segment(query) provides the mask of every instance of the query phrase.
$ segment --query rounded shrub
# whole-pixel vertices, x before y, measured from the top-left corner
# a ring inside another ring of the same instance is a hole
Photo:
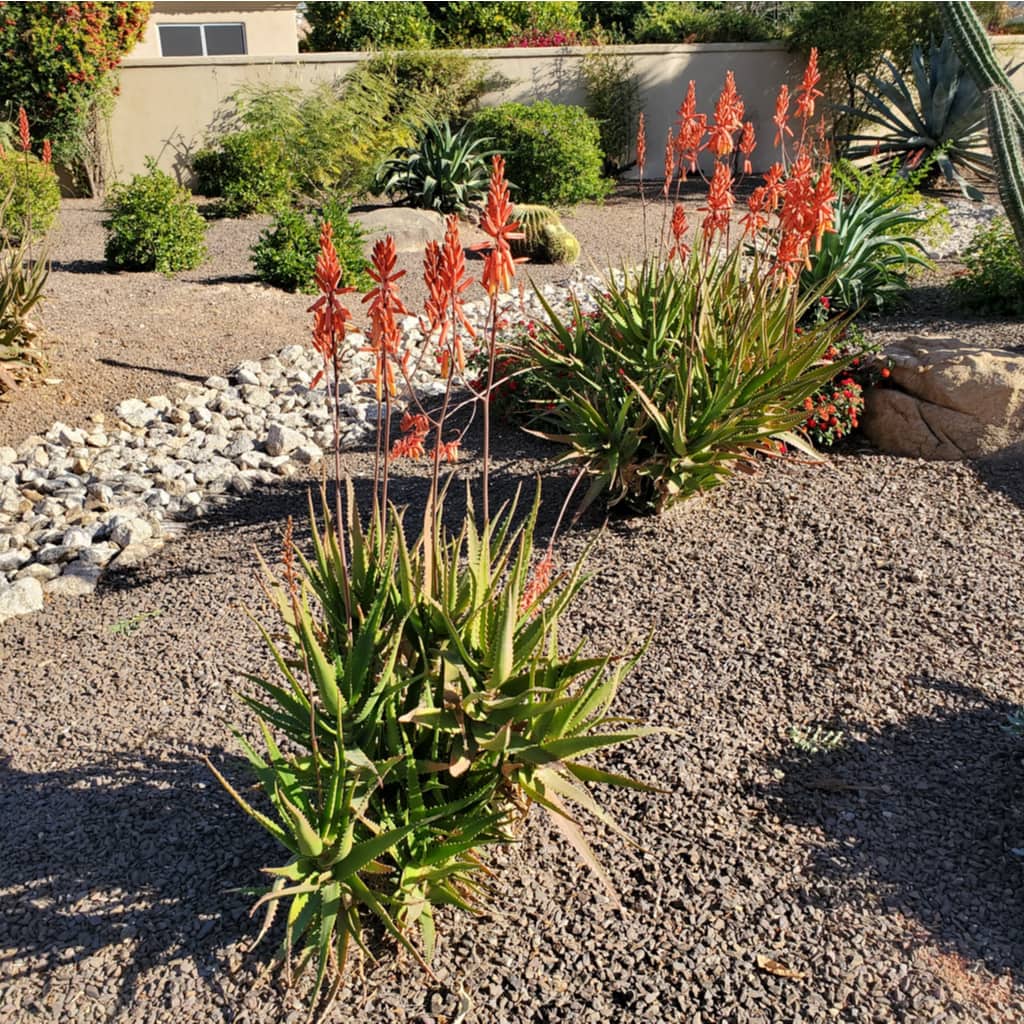
[[[314,274],[319,247],[319,234],[324,220],[332,224],[334,244],[342,271],[341,286],[366,290],[373,284],[367,273],[369,265],[363,255],[363,233],[360,225],[348,217],[348,207],[329,200],[313,217],[297,209],[282,210],[277,213],[271,226],[263,231],[251,251],[253,265],[258,277],[267,284],[287,290],[311,293],[316,290]]]
[[[108,209],[111,216],[103,223],[108,232],[105,250],[106,259],[111,268],[148,271],[153,269],[166,274],[197,267],[206,257],[205,237],[206,223],[193,205],[188,191],[177,184],[171,176],[157,169],[154,161],[149,159],[147,173],[134,176],[128,184],[116,185],[112,188]]]
[[[226,135],[214,146],[199,151],[193,159],[193,170],[196,176],[195,191],[201,195],[220,198],[219,212],[230,218],[255,213],[269,213],[286,206],[295,186],[280,140],[272,140],[254,131],[244,130]]]
[[[6,152],[0,159],[0,207],[3,211],[3,228],[13,241],[42,238],[53,224],[60,206],[60,190],[53,167],[26,153]]]
[[[541,101],[528,106],[516,103],[508,103],[485,109],[474,117],[473,124],[480,134],[491,138],[493,147],[505,156],[508,179],[515,186],[514,195],[518,201],[563,206],[586,200],[603,198],[611,190],[611,182],[602,177],[603,158],[598,124],[580,107]]]

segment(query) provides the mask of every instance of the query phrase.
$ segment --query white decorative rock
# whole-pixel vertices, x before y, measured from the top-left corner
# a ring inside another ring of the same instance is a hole
[[[288,454],[306,443],[306,438],[300,433],[292,428],[276,423],[270,427],[265,444],[265,448],[268,455],[276,457]]]
[[[110,541],[123,549],[151,539],[153,535],[153,529],[147,520],[120,516],[116,516],[111,522]]]
[[[67,567],[62,575],[43,584],[46,595],[57,596],[78,597],[90,594],[95,591],[102,571],[100,567],[86,563],[74,562]]]
[[[145,427],[158,417],[158,412],[143,401],[136,399],[127,399],[118,404],[115,409],[117,416],[130,427],[141,428]]]
[[[43,606],[43,588],[38,580],[29,577],[17,580],[8,586],[0,586],[0,624],[16,616],[27,614],[41,610]]]

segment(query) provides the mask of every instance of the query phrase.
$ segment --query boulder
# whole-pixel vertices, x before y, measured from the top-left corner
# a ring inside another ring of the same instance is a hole
[[[989,455],[1024,441],[1024,353],[1006,349],[990,349],[949,337],[916,336],[886,347],[885,354],[891,366],[890,386],[868,391],[862,425],[866,436],[881,452],[933,460],[955,460]]]
[[[24,578],[16,581],[9,586],[0,586],[0,623],[5,622],[9,618],[41,610],[43,606],[43,588],[39,581],[33,578]]]
[[[362,213],[352,213],[352,219],[361,225],[365,233],[364,243],[368,253],[377,240],[389,234],[394,237],[397,252],[422,252],[427,242],[432,241],[443,242],[446,221],[437,212],[400,207],[393,207]]]

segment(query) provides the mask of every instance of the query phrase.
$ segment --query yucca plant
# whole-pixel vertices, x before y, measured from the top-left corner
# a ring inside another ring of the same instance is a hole
[[[455,215],[448,218],[444,247],[430,242],[426,252],[427,316],[448,385],[437,414],[415,405],[403,415],[401,436],[392,440],[390,425],[404,358],[396,315],[406,312],[397,295],[394,242],[389,236],[374,246],[367,338],[376,359],[372,378],[379,406],[377,455],[370,515],[361,517],[350,487],[314,530],[311,556],[296,552],[287,531],[283,574],[268,583],[278,626],[263,631],[280,675],[252,680],[257,691],[243,698],[259,719],[263,750],[238,733],[267,800],[262,810],[218,774],[238,803],[286,849],[287,861],[268,871],[274,881],[257,905],[267,905],[266,932],[279,905],[287,904],[281,956],[284,964],[316,965],[311,1000],[331,1005],[352,946],[368,951],[362,932],[370,916],[426,967],[435,946],[435,907],[446,904],[472,911],[487,899],[478,884],[486,846],[513,840],[531,802],[546,809],[616,899],[575,818],[580,809],[615,825],[587,788],[592,782],[650,788],[584,762],[595,750],[639,738],[651,729],[609,715],[615,692],[637,657],[593,657],[558,648],[558,624],[585,582],[580,563],[555,575],[552,546],[538,558],[532,544],[540,497],[519,526],[515,502],[491,517],[487,484],[489,421],[485,405],[483,519],[478,527],[471,501],[462,527],[453,535],[443,529],[442,459],[454,461],[460,441],[446,422],[453,385],[461,367],[465,262]],[[328,222],[322,228],[313,339],[335,402],[335,473],[341,482],[339,385],[349,313],[341,304],[341,270]],[[495,338],[499,295],[514,271],[508,241],[515,232],[501,158],[496,156],[483,224],[494,244],[484,260],[483,279],[490,301],[490,339]],[[432,471],[419,530],[387,498],[394,459],[426,456],[433,436]]]
[[[891,61],[885,60],[888,77],[869,76],[868,84],[856,86],[862,101],[859,106],[838,108],[856,119],[860,127],[840,140],[848,160],[887,160],[911,169],[930,159],[948,183],[956,183],[967,196],[978,199],[983,195],[963,177],[967,171],[988,179],[992,172],[992,158],[986,147],[984,95],[963,65],[948,34],[938,45],[932,40],[927,57],[918,45],[913,49],[909,81]]]
[[[914,267],[928,268],[933,265],[916,233],[928,223],[929,217],[899,205],[893,206],[884,188],[852,191],[841,183],[838,189],[832,231],[824,235],[819,249],[810,255],[810,267],[801,273],[800,286],[805,293],[821,295],[827,291],[833,311],[855,311],[865,307],[886,308],[898,301],[908,288],[907,273]]]
[[[480,136],[469,124],[455,131],[447,121],[430,121],[421,129],[413,145],[397,149],[383,165],[377,177],[377,189],[390,197],[401,194],[407,203],[415,208],[430,209],[446,214],[462,212],[486,192],[489,175],[487,160],[495,151],[489,147],[491,140]]]

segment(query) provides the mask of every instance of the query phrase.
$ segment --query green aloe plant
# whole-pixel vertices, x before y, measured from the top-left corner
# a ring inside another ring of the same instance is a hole
[[[487,159],[494,151],[488,147],[491,140],[482,137],[467,124],[455,132],[447,121],[429,121],[420,131],[414,145],[397,149],[383,165],[378,175],[377,186],[387,196],[402,195],[412,207],[437,210],[442,213],[462,212],[473,202],[482,196],[487,187],[489,172]]]
[[[967,182],[963,174],[968,171],[983,177],[992,177],[992,160],[986,146],[984,96],[958,55],[948,35],[938,45],[933,41],[926,57],[918,45],[913,50],[909,76],[903,75],[893,62],[886,60],[887,77],[870,76],[867,85],[857,85],[862,102],[859,106],[838,108],[856,119],[861,127],[843,138],[844,155],[851,160],[876,159],[895,161],[911,169],[931,159],[948,182],[957,184],[971,198],[981,198],[981,193]]]
[[[0,201],[0,371],[5,367],[41,365],[41,356],[31,345],[36,333],[28,317],[43,297],[50,270],[50,263],[44,254],[33,251],[29,233],[21,231],[16,224],[13,235],[6,222],[6,215],[11,199],[9,195],[5,201]]]

